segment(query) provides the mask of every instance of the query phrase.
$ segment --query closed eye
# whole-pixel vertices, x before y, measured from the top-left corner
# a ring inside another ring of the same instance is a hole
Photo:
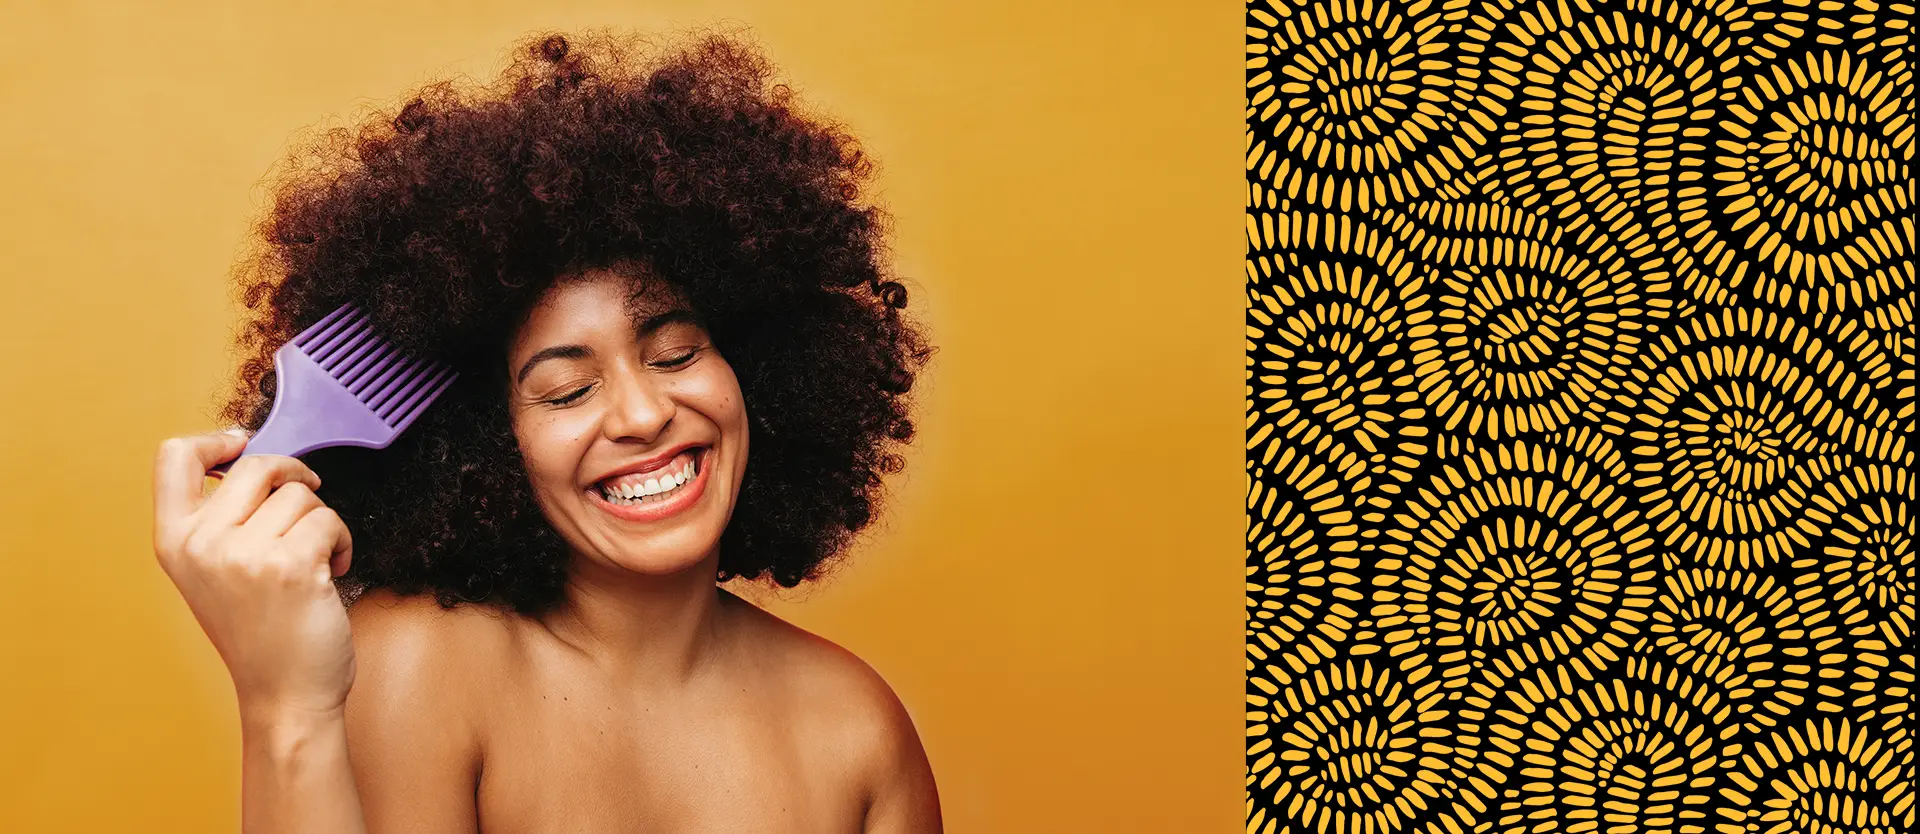
[[[564,405],[572,402],[578,399],[591,389],[591,386],[585,386],[561,398],[543,401],[554,405]]]
[[[694,360],[700,352],[701,348],[695,348],[680,356],[656,364],[669,368],[675,368],[683,366]],[[591,390],[592,386],[588,385],[576,390],[562,397],[543,401],[548,404],[559,406],[567,405],[577,400]]]
[[[661,366],[670,368],[682,366],[692,361],[700,352],[700,348],[695,348],[681,356],[659,363]]]

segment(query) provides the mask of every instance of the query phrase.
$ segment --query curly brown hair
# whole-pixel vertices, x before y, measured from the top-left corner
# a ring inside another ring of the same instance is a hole
[[[560,602],[570,552],[535,502],[507,411],[506,344],[526,313],[556,279],[590,269],[638,262],[685,295],[738,377],[751,418],[751,460],[720,546],[719,580],[768,576],[787,588],[813,578],[876,514],[884,476],[903,467],[898,448],[915,436],[906,395],[934,349],[903,312],[908,293],[887,266],[888,215],[864,196],[875,166],[839,124],[805,113],[759,51],[736,36],[701,33],[671,43],[602,32],[530,37],[494,84],[470,92],[442,80],[360,127],[331,129],[290,154],[252,252],[237,268],[238,296],[250,313],[238,337],[241,361],[235,384],[219,405],[221,417],[255,431],[264,423],[274,394],[273,351],[342,303],[356,303],[397,349],[454,365],[461,378],[388,449],[324,448],[303,458],[322,479],[321,497],[347,522],[356,546],[351,570],[337,581],[347,602],[373,587],[435,595],[441,606],[487,602],[534,615]]]

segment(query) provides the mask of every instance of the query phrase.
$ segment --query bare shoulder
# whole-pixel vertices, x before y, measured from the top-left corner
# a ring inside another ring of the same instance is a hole
[[[349,695],[350,709],[357,693],[362,712],[387,709],[415,710],[429,703],[443,717],[474,718],[465,708],[477,682],[489,679],[488,669],[497,668],[509,643],[509,627],[503,615],[491,608],[466,605],[444,610],[430,594],[402,596],[385,589],[374,589],[361,596],[348,610],[355,655],[355,681]]]
[[[463,605],[444,610],[429,594],[402,596],[386,589],[374,589],[363,594],[348,610],[357,661],[372,661],[373,671],[423,684],[429,675],[456,671],[459,666],[471,672],[474,664],[488,662],[490,654],[502,650],[507,643],[508,625],[502,614],[486,607]]]
[[[871,823],[882,822],[868,831],[939,832],[939,815],[931,768],[911,714],[891,685],[871,664],[833,641],[791,623],[742,599],[731,600],[744,624],[742,630],[763,668],[779,670],[782,688],[818,733],[863,773]]]
[[[848,725],[852,729],[896,716],[904,717],[904,710],[892,687],[879,672],[859,656],[831,640],[807,630],[745,600],[734,597],[728,601],[735,609],[744,643],[753,657],[754,666],[780,675],[782,690],[793,695],[797,704],[819,718]]]
[[[481,761],[477,682],[490,677],[483,672],[506,643],[506,625],[492,609],[464,606],[443,610],[430,595],[403,596],[377,589],[358,598],[348,611],[355,651],[355,673],[346,708],[349,754],[371,831],[472,830],[474,789]]]

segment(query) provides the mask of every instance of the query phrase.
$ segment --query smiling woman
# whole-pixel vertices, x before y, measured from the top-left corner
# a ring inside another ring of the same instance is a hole
[[[575,575],[591,572],[673,574],[714,558],[746,470],[749,429],[743,394],[733,370],[689,309],[662,282],[637,282],[619,272],[598,271],[568,278],[543,299],[517,333],[506,360],[517,381],[507,394],[508,408],[536,500],[561,537],[571,543]],[[606,442],[610,438],[645,438],[647,443]]]
[[[906,711],[885,681],[860,658],[723,590],[718,580],[765,577],[789,587],[815,577],[876,514],[884,476],[902,467],[897,448],[914,436],[906,394],[931,353],[884,258],[885,214],[862,199],[871,168],[851,136],[801,112],[760,55],[735,40],[709,36],[671,50],[608,35],[532,38],[500,82],[477,92],[435,83],[389,117],[326,138],[295,157],[243,276],[246,357],[225,415],[257,429],[272,404],[272,349],[341,303],[358,304],[400,350],[453,364],[460,382],[391,447],[242,458],[210,497],[200,497],[201,475],[240,451],[240,438],[215,434],[169,440],[156,463],[156,552],[232,671],[244,718],[246,830],[488,831],[621,830],[939,831],[941,817],[930,767]]]

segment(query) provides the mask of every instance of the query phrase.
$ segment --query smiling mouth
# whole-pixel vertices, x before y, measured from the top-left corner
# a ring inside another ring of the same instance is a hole
[[[602,499],[615,506],[632,507],[645,507],[670,501],[685,492],[701,473],[706,447],[699,447],[687,451],[659,469],[645,473],[624,475],[594,484],[590,489]]]

